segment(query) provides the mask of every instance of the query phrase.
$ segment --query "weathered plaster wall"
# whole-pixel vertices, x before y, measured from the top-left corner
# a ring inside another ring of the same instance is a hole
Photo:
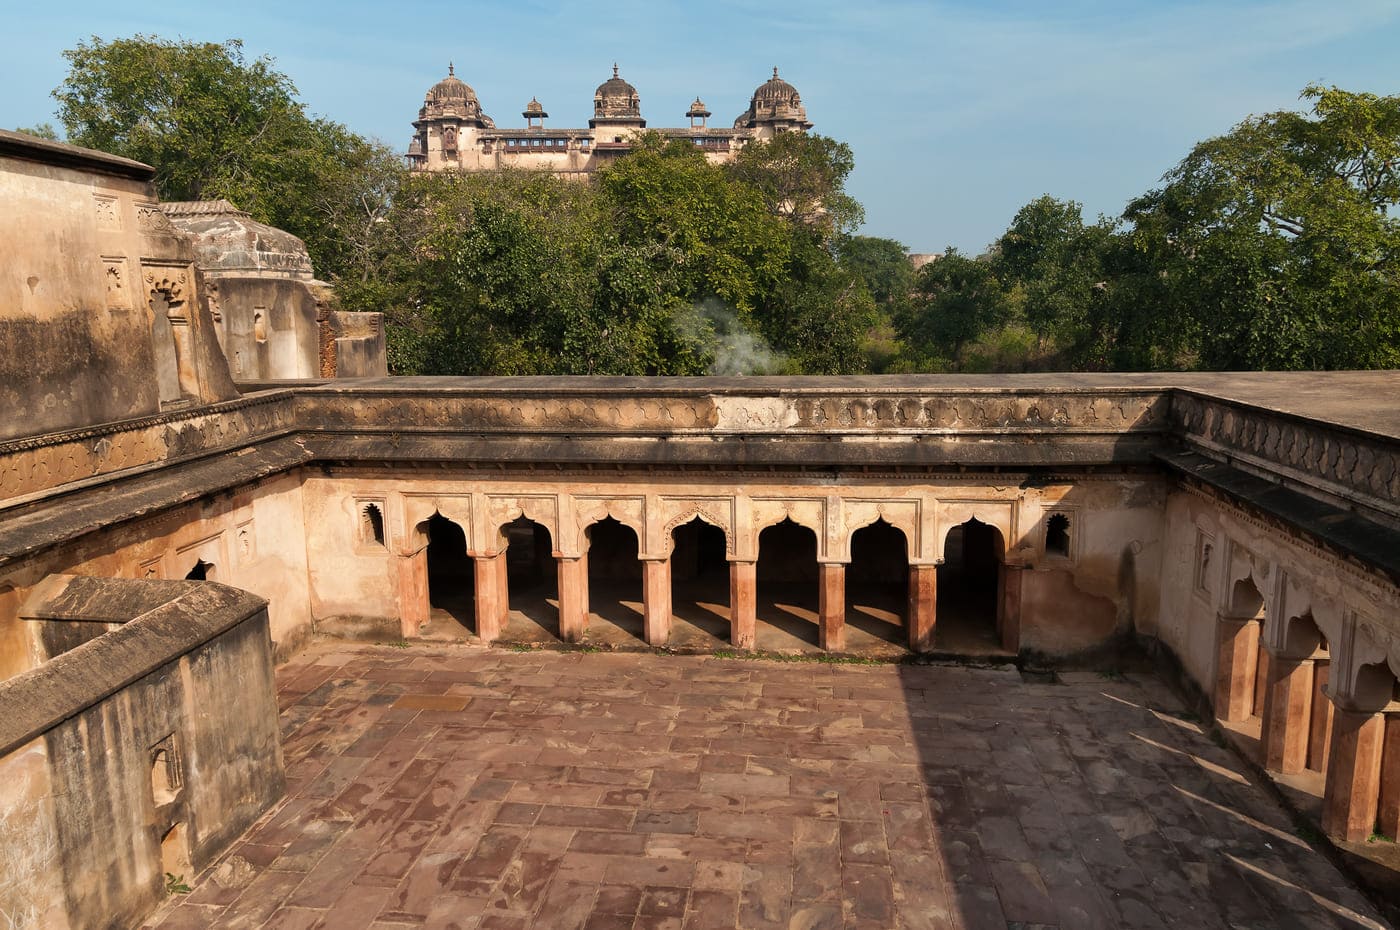
[[[0,239],[6,243],[6,261],[0,271],[0,406],[10,414],[0,420],[0,440],[150,414],[170,405],[209,402],[236,394],[219,350],[189,244],[165,219],[156,206],[149,170],[135,163],[11,133],[0,133]],[[153,290],[171,297],[156,310],[150,301]]]
[[[241,381],[319,378],[319,337],[317,296],[305,282],[287,279],[221,275],[218,279],[218,300],[222,315],[223,345],[233,377]]]
[[[1333,669],[1390,660],[1393,666],[1400,655],[1400,644],[1390,629],[1400,593],[1388,580],[1339,558],[1268,521],[1207,494],[1179,488],[1169,495],[1165,509],[1166,536],[1159,583],[1161,603],[1155,634],[1178,656],[1187,672],[1208,694],[1213,690],[1216,668],[1220,612],[1228,612],[1234,583],[1247,578],[1264,597],[1264,637],[1270,636],[1281,621],[1308,614],[1333,646]],[[1202,557],[1205,545],[1211,546],[1209,560]]]
[[[0,758],[0,926],[22,930],[41,927],[45,930],[67,930],[71,927],[65,907],[63,873],[54,813],[53,788],[49,775],[49,754],[44,739],[38,738]]]
[[[0,579],[0,592],[7,583],[22,593],[49,575],[58,573],[118,578],[183,579],[198,562],[206,564],[207,580],[222,582],[255,593],[269,601],[270,630],[278,658],[285,658],[302,646],[310,632],[308,570],[299,472],[291,472],[227,493],[87,535],[72,545],[57,548],[9,568]],[[31,644],[38,634],[21,622],[6,624],[14,598],[0,593],[0,643],[4,643],[6,630],[29,651],[9,666],[11,675],[37,665],[44,652]]]
[[[374,473],[346,467],[309,473],[304,488],[312,615],[318,623],[343,631],[397,636],[404,597],[417,597],[401,567],[426,547],[425,521],[436,512],[462,526],[471,556],[491,556],[508,546],[501,527],[523,514],[548,529],[557,554],[576,556],[587,550],[586,529],[609,516],[636,532],[641,559],[664,559],[672,553],[674,528],[698,516],[725,531],[730,561],[756,561],[762,530],[788,519],[814,532],[817,561],[848,564],[853,532],[882,518],[904,534],[911,565],[940,562],[948,530],[972,517],[997,527],[1008,542],[1008,561],[1024,566],[1031,609],[1022,628],[1021,646],[1061,655],[1100,645],[1117,633],[1156,623],[1156,555],[1160,544],[1163,483],[1153,476],[1096,476],[1093,480],[1024,488],[1025,475],[909,482],[877,477],[828,479],[816,486],[773,476],[498,477],[464,473],[453,477],[392,470]],[[1044,555],[1044,521],[1049,513],[1071,514],[1075,544],[1068,557]],[[381,545],[367,535],[363,509],[372,504],[384,515],[385,540]]]
[[[165,872],[189,877],[206,866],[284,792],[284,781],[266,612],[258,599],[222,586],[197,584],[156,587],[130,581],[53,578],[34,594],[25,610],[95,623],[130,604],[142,613],[103,636],[0,686],[0,704],[10,709],[0,727],[0,854],[16,869],[0,871],[0,912],[20,921],[18,927],[136,927],[165,896]],[[76,585],[82,594],[64,599]]]

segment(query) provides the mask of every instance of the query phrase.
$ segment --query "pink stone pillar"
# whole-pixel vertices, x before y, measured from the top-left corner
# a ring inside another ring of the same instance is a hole
[[[1262,743],[1265,769],[1286,774],[1298,773],[1306,768],[1312,715],[1313,681],[1313,660],[1270,656],[1266,670],[1261,669],[1261,674],[1266,678],[1262,712]]]
[[[937,565],[929,564],[910,565],[907,617],[910,650],[917,652],[926,652],[932,650],[935,638]]]
[[[1324,794],[1322,826],[1325,833],[1336,841],[1364,842],[1376,827],[1381,772],[1382,748],[1386,728],[1384,714],[1348,711],[1338,708],[1334,711],[1333,734]]]
[[[753,650],[756,644],[756,613],[757,599],[756,562],[732,561],[731,566],[730,616],[731,624],[730,641],[737,649]]]
[[[426,557],[426,549],[397,559],[399,607],[402,636],[406,638],[418,636],[422,626],[429,622],[430,612]]]
[[[477,636],[484,642],[491,642],[498,639],[504,626],[508,610],[508,587],[506,571],[506,553],[502,551],[492,555],[480,555],[473,559],[475,575],[475,615]]]
[[[567,642],[577,643],[582,641],[587,628],[587,570],[585,558],[579,557],[571,558],[560,556],[557,561],[559,608],[559,637]]]
[[[1314,662],[1314,678],[1307,768],[1320,773],[1325,773],[1329,756],[1333,714],[1333,704],[1326,694],[1325,689],[1330,677],[1330,660],[1317,658]]]
[[[1018,652],[1020,647],[1022,620],[1023,565],[1004,565],[1001,570],[1002,574],[1001,592],[1002,596],[1000,633],[1003,649],[1012,652]]]
[[[1393,840],[1400,837],[1400,714],[1385,714],[1385,728],[1377,831]]]
[[[842,651],[845,647],[844,629],[845,621],[845,565],[838,563],[819,563],[819,646],[826,651]]]
[[[643,560],[644,639],[650,646],[665,646],[669,640],[672,619],[670,559]]]
[[[1249,718],[1253,708],[1255,676],[1257,668],[1259,625],[1257,620],[1219,617],[1217,622],[1218,636],[1218,659],[1215,696],[1215,709],[1218,717],[1229,722],[1242,721]]]

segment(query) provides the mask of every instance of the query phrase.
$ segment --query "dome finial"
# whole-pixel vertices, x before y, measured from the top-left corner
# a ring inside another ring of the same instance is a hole
[[[619,76],[619,68],[617,63],[615,62],[613,66],[613,77],[616,78]]]
[[[455,72],[454,63],[451,61],[449,61],[449,76],[455,76]]]
[[[778,72],[778,67],[774,65],[773,70],[773,79],[777,79],[779,75]]]

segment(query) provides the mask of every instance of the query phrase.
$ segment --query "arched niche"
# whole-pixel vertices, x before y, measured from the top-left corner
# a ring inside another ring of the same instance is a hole
[[[940,648],[971,652],[999,651],[1002,647],[1001,626],[1002,590],[1006,553],[1006,537],[1001,527],[971,516],[961,523],[945,526],[939,544],[942,559],[937,568],[937,589],[935,635]]]
[[[601,498],[576,500],[576,527],[574,552],[587,553],[589,548],[588,531],[595,524],[609,518],[629,528],[635,533],[640,551],[644,551],[646,539],[644,507],[642,498]]]
[[[472,549],[471,495],[427,495],[406,493],[400,496],[399,523],[403,532],[396,534],[400,556],[412,556],[423,550],[430,542],[426,529],[427,521],[436,514],[451,521],[461,528],[466,535],[468,550]]]
[[[1014,501],[943,501],[937,505],[937,543],[935,551],[935,560],[941,563],[946,559],[946,545],[952,530],[973,520],[998,530],[1001,541],[1001,559],[1011,547],[1011,541],[1015,538],[1014,527]]]

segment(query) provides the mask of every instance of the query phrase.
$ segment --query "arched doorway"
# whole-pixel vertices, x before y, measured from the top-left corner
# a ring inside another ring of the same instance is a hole
[[[543,642],[555,640],[559,634],[558,582],[552,537],[548,528],[522,515],[501,529],[508,546],[505,552],[507,580],[508,614],[503,639],[520,642]]]
[[[420,633],[426,638],[461,638],[472,631],[474,619],[474,582],[472,561],[467,553],[465,533],[461,526],[440,514],[436,513],[426,521],[427,549],[426,555],[430,612],[429,622]]]
[[[587,528],[588,552],[587,564],[590,619],[587,638],[594,641],[630,644],[644,638],[643,593],[642,589],[643,571],[639,557],[639,540],[634,530],[610,516]]]
[[[697,517],[671,531],[673,543],[670,565],[672,588],[672,642],[677,645],[723,646],[728,641],[730,622],[730,571],[727,556],[727,541],[725,531]]]
[[[757,590],[757,611],[756,647],[784,650],[795,649],[805,650],[819,643],[818,542],[813,531],[787,518],[780,523],[766,528],[760,533],[756,568]]]
[[[908,642],[907,621],[909,570],[907,543],[904,533],[882,518],[852,534],[850,549],[851,560],[846,570],[846,646],[853,651],[863,651],[890,643],[902,647]]]
[[[935,642],[940,650],[974,654],[1003,651],[999,627],[1000,593],[1005,548],[1001,532],[995,527],[973,518],[950,529],[945,540],[943,563],[937,567]]]

